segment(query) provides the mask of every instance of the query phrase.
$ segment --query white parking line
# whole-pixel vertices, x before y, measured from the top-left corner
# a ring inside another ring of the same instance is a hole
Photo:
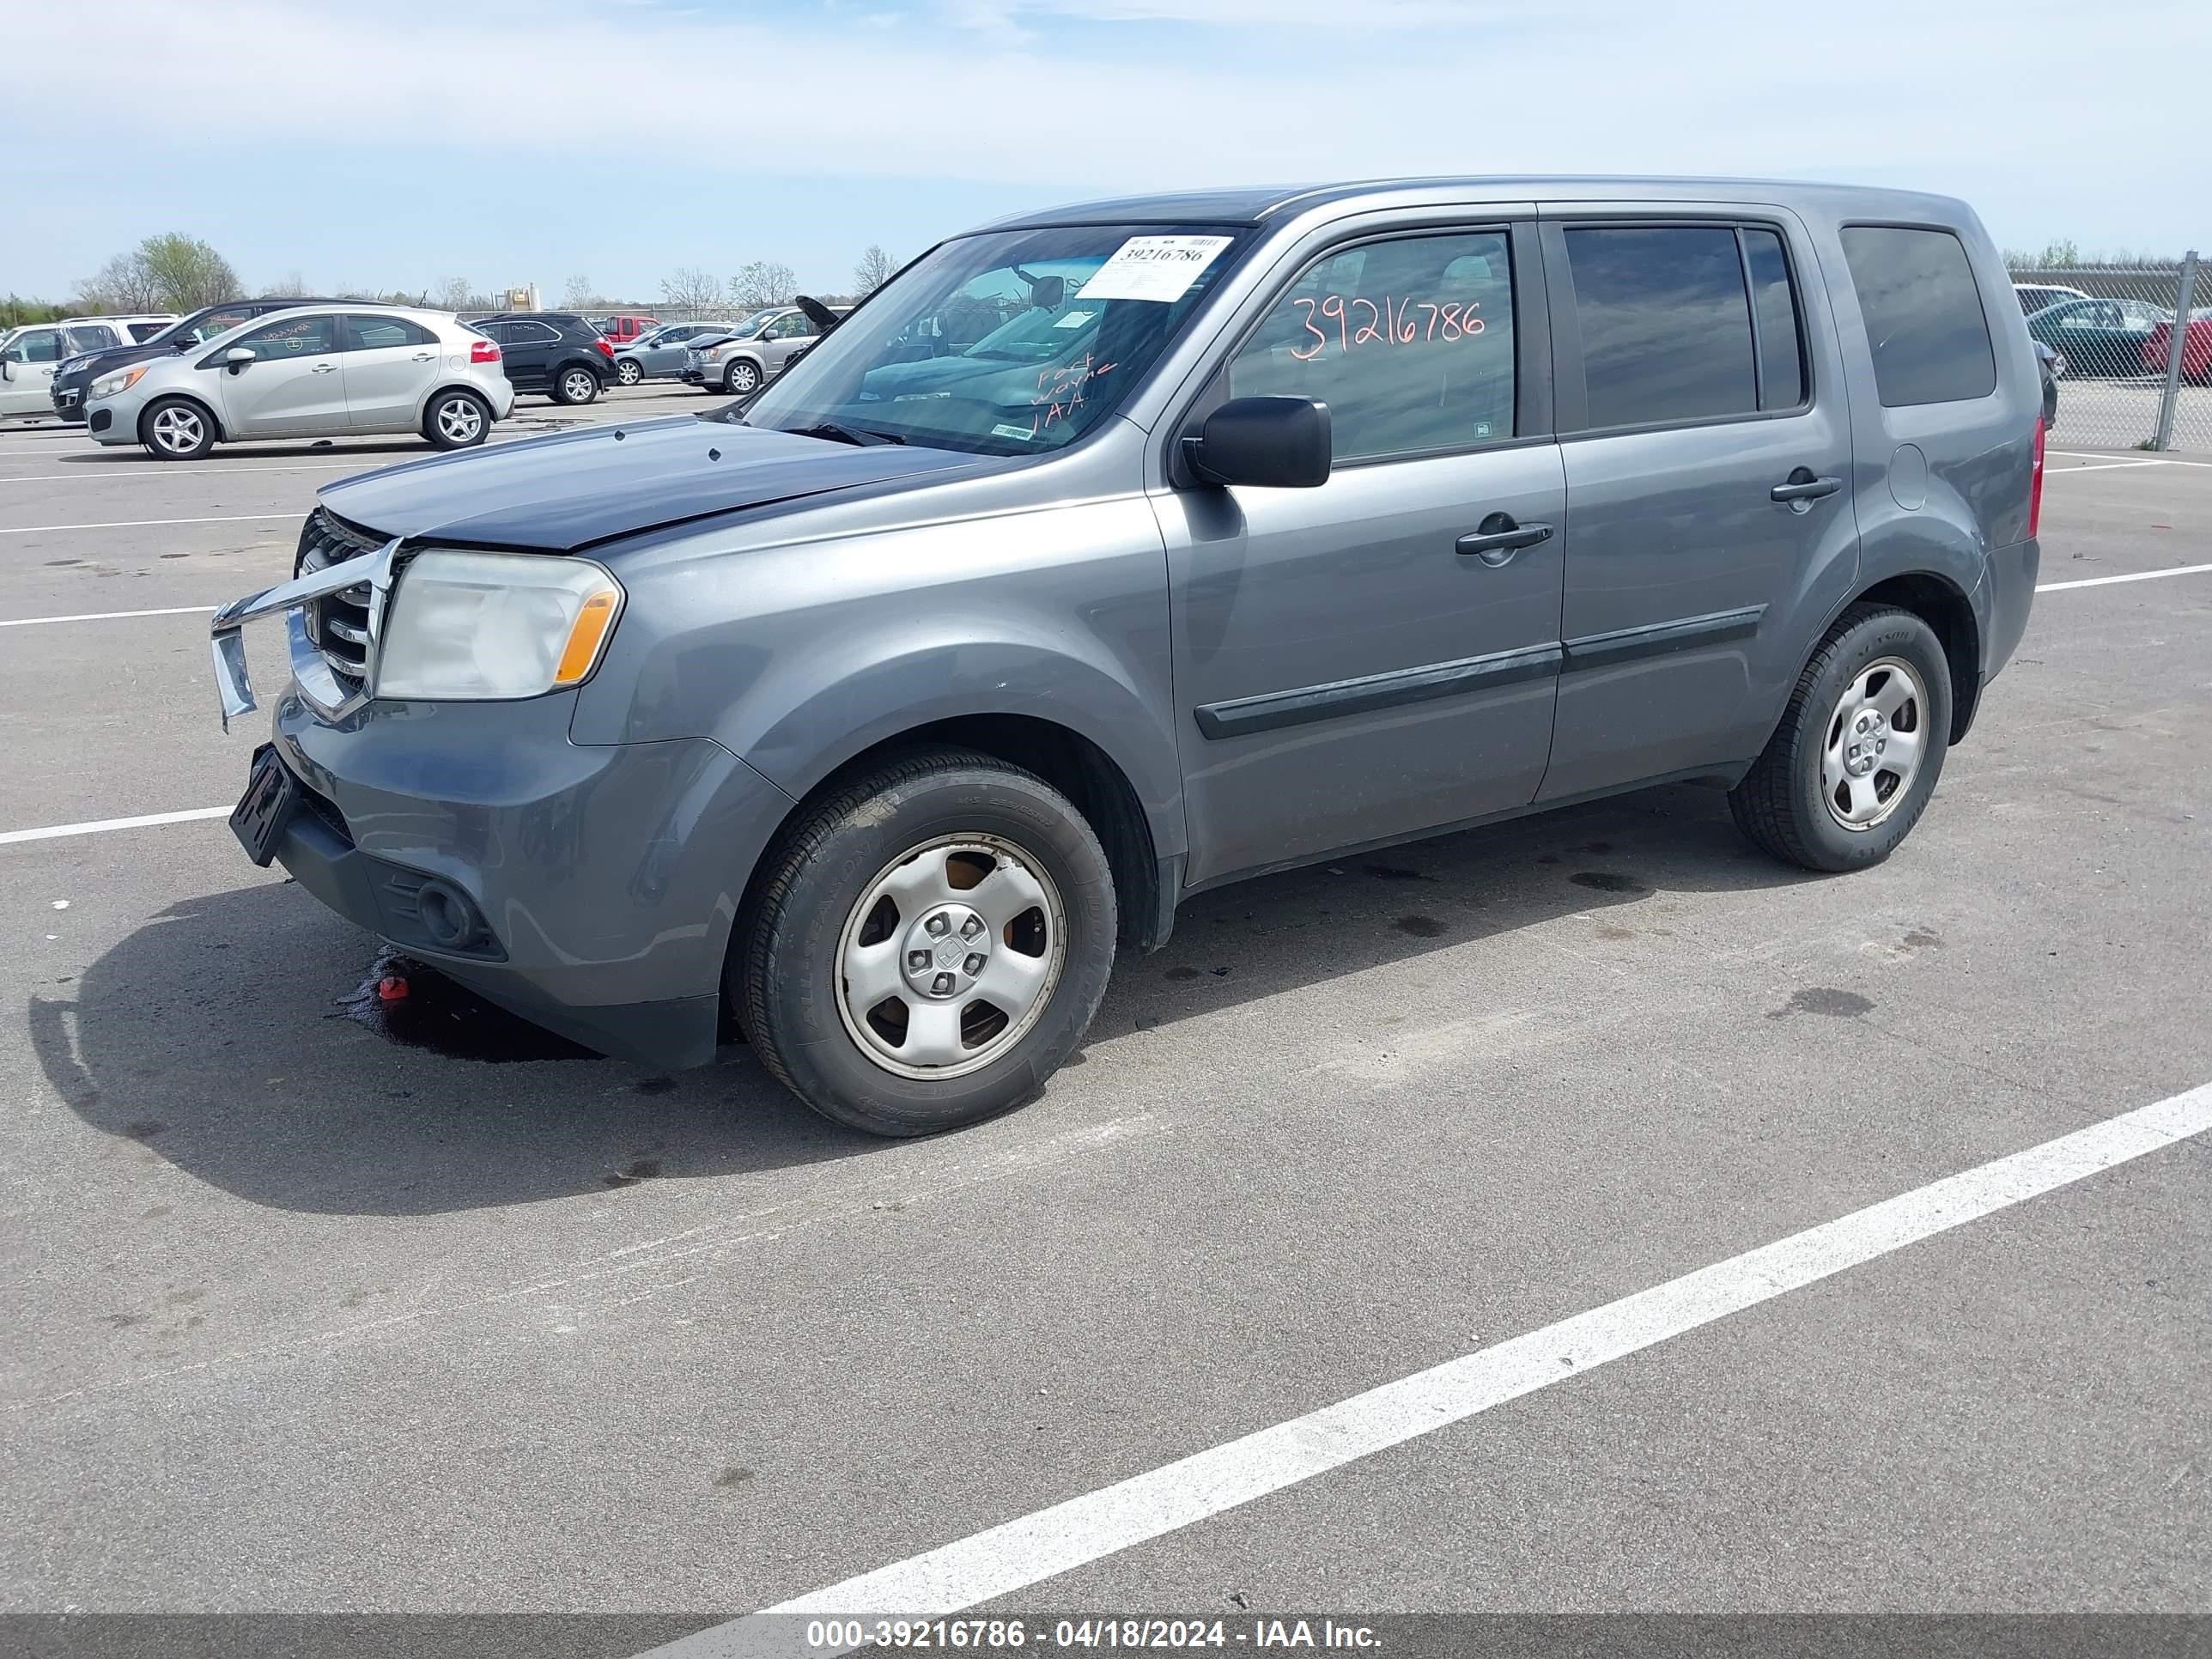
[[[212,523],[276,522],[295,517],[292,509],[282,508],[258,514],[183,518],[147,520],[48,525],[21,527],[0,527],[0,534],[22,534],[99,530],[123,527],[154,527]]]
[[[196,476],[229,476],[240,473],[271,473],[343,469],[360,463],[351,459],[309,464],[276,465],[231,465],[201,468],[174,468],[132,464],[109,463],[82,466],[69,474],[9,476],[0,472],[0,483],[27,482],[142,480]]]
[[[216,806],[163,813],[33,829],[0,832],[0,844],[9,844],[154,826],[227,816],[233,809],[228,806]]]
[[[2166,465],[2166,462],[2156,459],[2119,461],[2101,460],[2097,464],[2070,469],[2052,469],[2050,476],[2061,477],[2101,471]]]
[[[210,614],[216,607],[210,605],[191,606],[98,613],[88,613],[13,619],[0,619],[0,628],[3,628],[191,614]]]
[[[1423,1436],[1908,1246],[2212,1129],[2212,1083],[1896,1196],[1612,1303],[907,1559],[653,1650],[652,1659],[805,1652],[799,1615],[880,1615],[919,1619],[951,1615]]]
[[[2212,467],[2212,462],[2185,460],[2164,456],[2147,460],[2125,464],[2131,465],[2176,465],[2195,467]],[[2108,460],[2112,459],[2108,454],[2094,452],[2068,452],[2046,448],[2046,455],[2098,460]]]
[[[2038,593],[2123,583],[2127,583],[2212,572],[2212,564],[2199,564],[2146,572],[2136,573],[2039,585],[2034,591]]]

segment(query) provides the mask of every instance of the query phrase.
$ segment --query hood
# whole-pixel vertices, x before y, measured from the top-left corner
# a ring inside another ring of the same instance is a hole
[[[176,355],[175,349],[169,346],[140,344],[128,347],[111,347],[87,355],[83,368],[67,371],[71,378],[96,379],[121,368]]]
[[[865,447],[683,416],[639,423],[610,423],[410,462],[324,487],[318,497],[331,512],[368,530],[414,539],[434,535],[468,544],[570,553],[624,535],[811,496],[901,481],[934,481],[1004,466],[1006,460],[939,449],[890,445]]]

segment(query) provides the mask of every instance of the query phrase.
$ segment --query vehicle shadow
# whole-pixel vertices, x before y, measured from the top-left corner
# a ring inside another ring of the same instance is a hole
[[[27,1006],[30,1043],[55,1091],[84,1121],[251,1203],[301,1212],[403,1216],[514,1205],[658,1180],[716,1176],[868,1157],[887,1145],[830,1125],[788,1097],[743,1046],[727,1046],[715,1066],[668,1076],[571,1049],[520,1021],[465,1000],[453,1040],[400,1030],[428,1047],[393,1042],[375,941],[331,915],[294,884],[270,883],[182,902],[108,951],[75,985],[55,984]],[[1810,878],[1754,854],[1736,836],[1718,791],[1675,787],[1316,866],[1200,896],[1184,905],[1170,945],[1148,958],[1124,953],[1090,1043],[1267,999],[1276,993],[1586,911],[1626,912],[1672,892],[1751,890]]]

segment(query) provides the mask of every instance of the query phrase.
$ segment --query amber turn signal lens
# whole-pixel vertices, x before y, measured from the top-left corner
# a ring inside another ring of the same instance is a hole
[[[617,592],[610,587],[591,594],[585,601],[574,622],[559,661],[554,684],[557,687],[571,685],[581,681],[592,672],[613,623],[617,606]]]

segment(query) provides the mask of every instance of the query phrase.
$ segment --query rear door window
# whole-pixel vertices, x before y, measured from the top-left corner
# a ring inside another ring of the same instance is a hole
[[[1291,396],[1321,400],[1330,407],[1335,463],[1455,453],[1515,435],[1516,377],[1513,287],[1507,232],[1482,232],[1395,238],[1328,253],[1303,272],[1242,345],[1227,367],[1228,396]]]
[[[106,325],[80,325],[64,331],[64,356],[88,353],[112,349],[120,343],[112,327]]]
[[[1806,374],[1801,308],[1795,292],[1781,237],[1773,230],[1746,226],[1739,231],[1752,297],[1762,410],[1796,407],[1806,400]]]
[[[434,337],[423,328],[406,319],[367,314],[349,314],[345,319],[346,350],[367,350],[413,345],[434,344]]]
[[[1990,394],[1996,387],[1993,347],[1978,289],[1965,248],[1956,235],[1947,230],[1881,226],[1846,226],[1839,234],[1866,325],[1880,401],[1884,407],[1902,407],[1977,398]]]
[[[1565,231],[1574,308],[1581,337],[1589,427],[1595,428],[1717,418],[1753,413],[1759,408],[1759,378],[1743,260],[1732,227],[1683,225],[1665,227],[1583,227]]]

